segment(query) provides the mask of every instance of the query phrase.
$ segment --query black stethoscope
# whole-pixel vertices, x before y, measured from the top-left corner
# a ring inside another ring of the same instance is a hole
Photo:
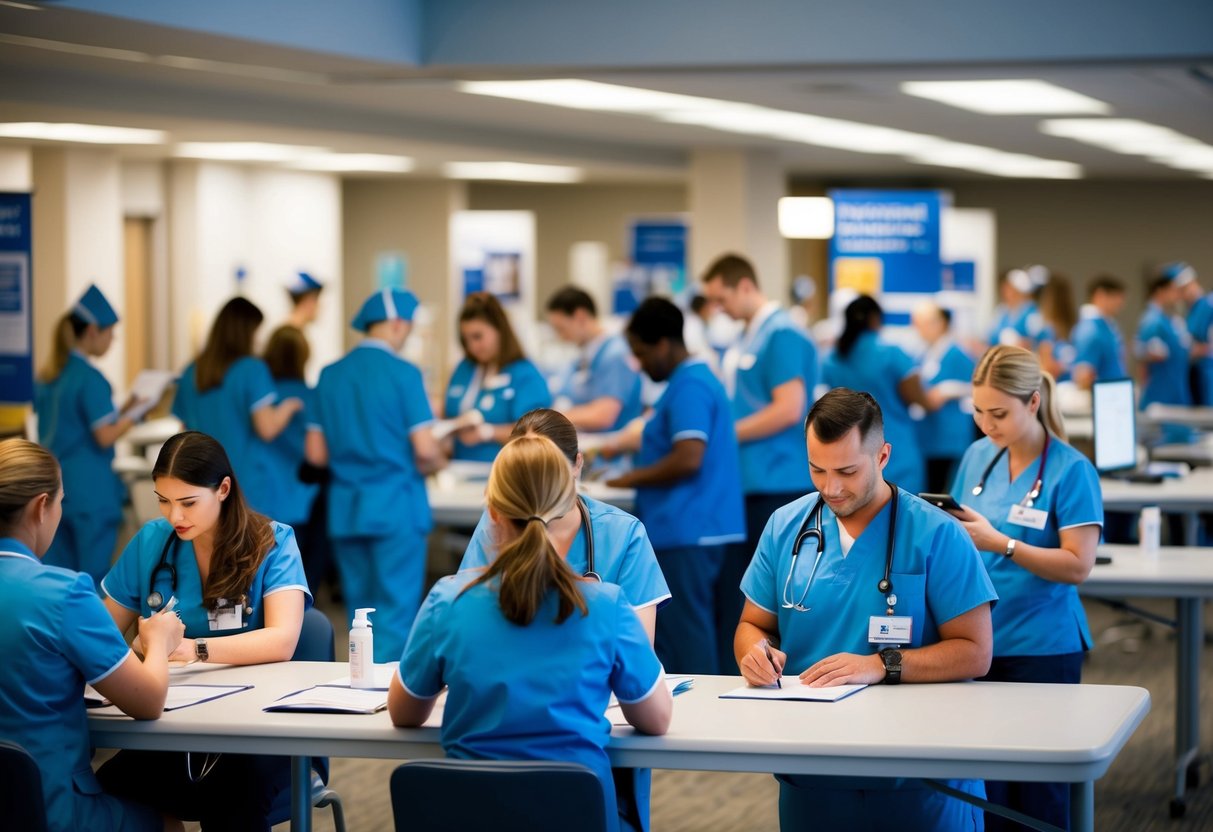
[[[803,606],[809,592],[825,547],[821,516],[824,500],[820,498],[807,515],[801,525],[793,546],[789,571],[783,587],[782,608],[805,612],[812,608]],[[895,535],[899,496],[897,487],[886,481],[892,493],[889,530],[887,538],[883,577],[877,583],[878,592],[885,597],[888,605],[886,615],[893,615],[897,600],[891,578],[891,572],[895,550]],[[808,538],[816,541],[816,557],[805,588],[797,601],[792,600],[789,592],[802,545]]]
[[[1021,501],[1019,505],[1031,508],[1041,492],[1043,483],[1043,476],[1051,439],[1050,434],[1046,428],[1044,445],[1042,450],[1034,483],[1031,489]],[[972,496],[978,496],[983,492],[988,478],[997,464],[1006,453],[1008,449],[1004,446],[994,457],[985,469],[979,481],[971,490]]]
[[[589,512],[582,499],[578,496],[576,500],[580,516],[580,525],[585,538],[587,568],[582,577],[602,583],[602,578],[595,570],[595,544]]]
[[[149,580],[149,592],[145,600],[150,608],[158,611],[166,601],[162,594],[155,587],[158,576],[162,570],[167,570],[169,574],[172,595],[176,593],[178,577],[176,568],[177,552],[179,540],[175,532],[171,531],[164,544],[158,563],[152,571]],[[171,550],[172,555],[171,562],[169,556]]]

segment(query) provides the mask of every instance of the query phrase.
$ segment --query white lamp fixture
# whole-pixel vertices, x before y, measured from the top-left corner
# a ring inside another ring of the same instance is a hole
[[[458,83],[458,89],[463,92],[498,97],[577,109],[637,113],[653,113],[674,110],[712,109],[721,102],[712,99],[577,79],[552,79],[520,81],[468,81]]]
[[[328,153],[326,148],[311,146],[303,146],[256,142],[187,142],[176,145],[174,155],[178,157],[218,161],[245,162],[294,162]]]
[[[1144,156],[1155,162],[1180,170],[1213,174],[1213,146],[1163,126],[1133,119],[1054,119],[1041,122],[1038,129],[1049,135],[1072,139],[1120,154]]]
[[[786,238],[801,239],[831,239],[834,234],[834,203],[829,197],[783,197],[778,200],[778,222],[781,235]]]
[[[73,123],[24,122],[20,123],[0,123],[0,137],[46,141],[98,144],[129,145],[151,145],[164,143],[167,135],[164,131],[139,128]]]
[[[290,163],[290,167],[297,169],[321,172],[407,173],[415,168],[414,159],[405,156],[376,154],[352,153],[326,153],[320,155],[304,157]]]
[[[1111,107],[1104,102],[1042,80],[1016,79],[1011,80],[923,81],[911,81],[900,84],[901,91],[908,95],[932,100],[962,109],[985,114],[1085,114],[1100,115],[1110,113]]]
[[[579,182],[583,177],[583,171],[576,167],[503,161],[472,161],[470,162],[450,162],[443,165],[443,174],[449,178],[471,180],[495,180],[563,184]]]

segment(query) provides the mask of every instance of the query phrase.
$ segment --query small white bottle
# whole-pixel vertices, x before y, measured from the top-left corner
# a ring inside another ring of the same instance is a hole
[[[1148,560],[1157,560],[1160,554],[1161,538],[1161,511],[1159,506],[1146,506],[1141,509],[1139,531],[1141,551],[1144,558]]]
[[[375,611],[373,607],[356,609],[349,636],[349,669],[352,688],[363,689],[373,688],[375,684],[374,669],[373,636],[372,626],[367,614]]]

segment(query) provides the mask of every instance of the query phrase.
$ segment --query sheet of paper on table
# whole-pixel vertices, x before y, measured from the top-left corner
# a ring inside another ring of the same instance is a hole
[[[754,687],[747,685],[720,695],[720,699],[749,699],[835,702],[845,698],[868,686],[864,684],[844,685],[816,688],[802,684],[798,676],[784,676],[781,681],[783,686]]]

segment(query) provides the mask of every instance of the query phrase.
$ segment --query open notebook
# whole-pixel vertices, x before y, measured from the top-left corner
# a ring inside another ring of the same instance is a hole
[[[720,695],[720,699],[750,699],[836,702],[851,695],[868,686],[864,684],[843,685],[815,688],[802,684],[799,676],[782,676],[782,687],[771,686],[763,687],[744,686]]]

